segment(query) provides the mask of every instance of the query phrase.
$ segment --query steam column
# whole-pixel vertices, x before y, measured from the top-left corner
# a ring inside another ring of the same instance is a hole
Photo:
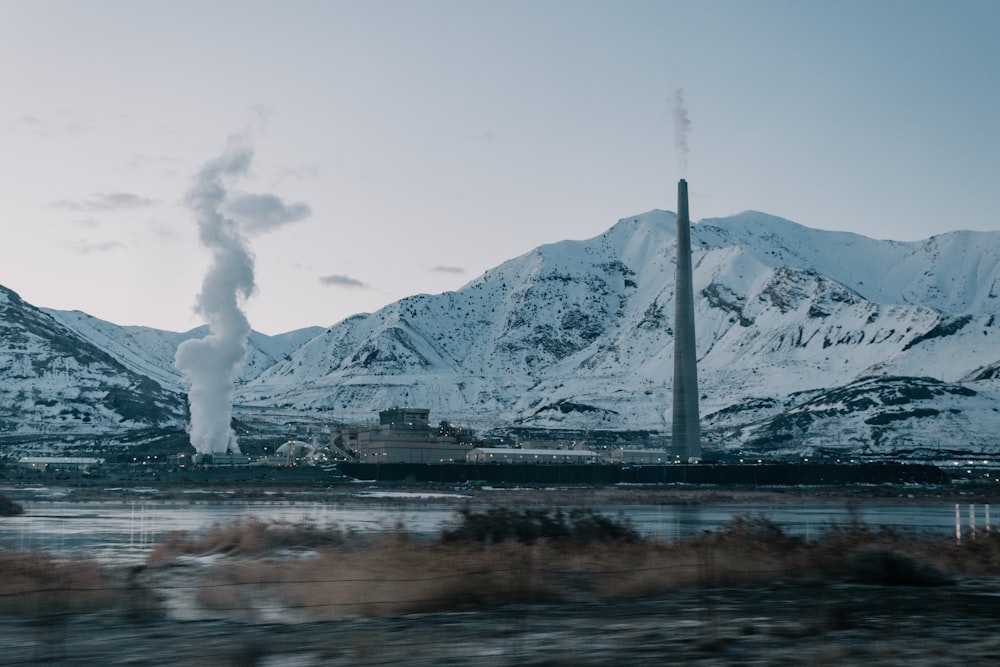
[[[694,316],[693,281],[687,187],[686,180],[681,179],[678,184],[677,242],[676,259],[674,357],[672,435],[673,448],[689,461],[701,459],[699,403]]]

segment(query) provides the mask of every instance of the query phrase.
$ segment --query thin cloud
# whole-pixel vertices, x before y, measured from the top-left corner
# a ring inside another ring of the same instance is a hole
[[[459,274],[457,275],[465,274],[465,270],[461,267],[449,266],[437,265],[429,270],[434,273]]]
[[[88,199],[80,200],[61,200],[50,204],[54,207],[78,211],[107,211],[140,208],[153,205],[154,201],[132,193],[119,192],[111,193],[98,193]]]
[[[110,241],[101,243],[87,243],[81,242],[76,245],[75,250],[77,253],[82,255],[98,253],[103,253],[125,248],[125,245],[116,241]]]
[[[28,115],[24,115],[14,120],[10,128],[14,133],[23,134],[28,134],[36,136],[47,136],[48,132],[44,122],[40,119],[34,116]]]
[[[303,203],[286,204],[280,197],[272,194],[252,194],[242,193],[234,196],[226,202],[223,208],[223,212],[237,220],[247,234],[254,234],[269,231],[284,225],[304,219],[311,214],[311,208]]]
[[[324,285],[354,289],[369,289],[368,285],[358,279],[343,275],[335,274],[319,277],[320,283]]]
[[[265,126],[273,115],[273,110],[268,106],[256,104],[258,105],[251,105],[249,109],[252,115],[253,119],[257,124],[259,126]]]
[[[140,153],[131,153],[128,158],[128,165],[135,168],[150,168],[165,167],[172,168],[177,166],[181,162],[178,158],[170,156],[156,156]]]
[[[85,134],[88,134],[94,131],[93,127],[76,123],[71,123],[66,125],[62,128],[63,132],[71,137],[75,138]]]
[[[282,171],[277,178],[279,182],[287,178],[302,181],[313,181],[319,176],[320,170],[317,165],[309,163],[288,168]]]
[[[151,233],[156,237],[163,241],[174,241],[178,239],[179,235],[176,229],[168,224],[157,220],[151,220],[146,223]]]

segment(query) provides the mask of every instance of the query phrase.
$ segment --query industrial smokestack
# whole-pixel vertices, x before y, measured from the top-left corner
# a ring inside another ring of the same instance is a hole
[[[687,461],[701,459],[699,404],[694,313],[693,284],[687,182],[682,178],[678,184],[677,237],[675,293],[674,363],[672,433],[673,446]]]

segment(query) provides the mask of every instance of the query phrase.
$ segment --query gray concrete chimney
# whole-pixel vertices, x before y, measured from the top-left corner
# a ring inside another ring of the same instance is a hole
[[[682,178],[678,184],[677,237],[675,293],[674,362],[672,433],[673,448],[686,460],[696,460],[701,458],[699,403],[693,293],[693,271],[692,267],[687,182]]]

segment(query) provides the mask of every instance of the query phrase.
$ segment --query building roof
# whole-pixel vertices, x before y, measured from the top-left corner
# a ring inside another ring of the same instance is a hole
[[[58,464],[91,465],[102,464],[106,461],[102,458],[80,457],[32,457],[26,456],[19,459],[19,463],[24,464]]]

